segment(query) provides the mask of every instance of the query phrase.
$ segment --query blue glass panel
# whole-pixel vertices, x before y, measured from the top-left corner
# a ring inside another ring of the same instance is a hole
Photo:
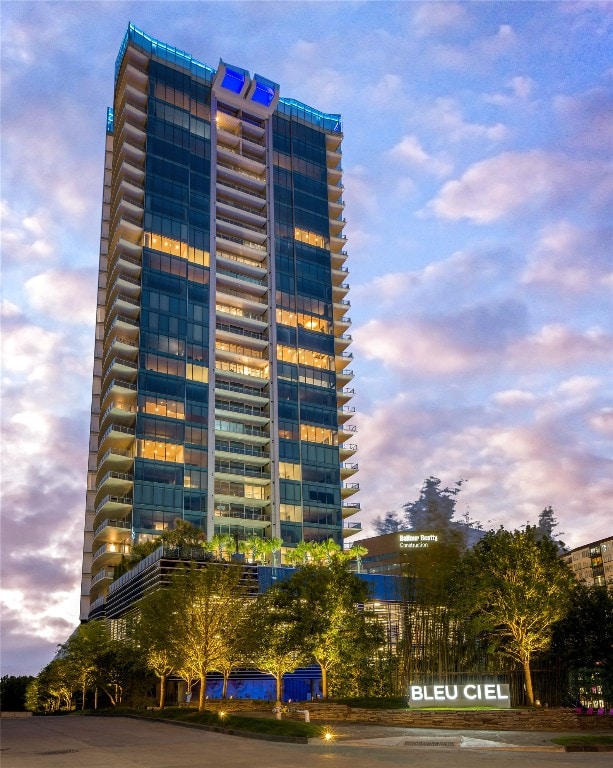
[[[245,82],[245,76],[243,73],[227,68],[226,73],[222,82],[222,87],[235,93],[240,95]]]
[[[252,96],[252,101],[262,104],[267,107],[270,106],[275,94],[274,88],[268,86],[258,82]]]

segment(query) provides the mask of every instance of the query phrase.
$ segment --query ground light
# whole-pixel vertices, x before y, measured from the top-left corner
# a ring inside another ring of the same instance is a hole
[[[218,714],[219,718],[222,720],[225,718],[227,713],[225,711],[221,710],[220,710]]]
[[[322,739],[327,743],[333,743],[336,737],[336,735],[332,729],[328,727],[324,727],[322,731]]]

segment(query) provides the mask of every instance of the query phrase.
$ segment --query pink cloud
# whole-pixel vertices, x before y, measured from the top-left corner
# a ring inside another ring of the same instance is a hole
[[[526,152],[506,152],[474,164],[459,179],[447,182],[440,191],[437,197],[428,204],[428,208],[441,218],[454,220],[467,219],[478,224],[488,224],[504,216],[528,209],[539,209],[543,207],[587,200],[588,204],[600,206],[611,197],[610,180],[607,169],[600,163],[576,160],[561,154],[553,154],[538,150]]]

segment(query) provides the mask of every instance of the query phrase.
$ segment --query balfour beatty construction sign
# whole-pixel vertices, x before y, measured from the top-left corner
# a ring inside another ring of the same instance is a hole
[[[409,708],[464,707],[471,707],[482,706],[496,708],[510,708],[509,684],[489,683],[449,684],[409,685]]]

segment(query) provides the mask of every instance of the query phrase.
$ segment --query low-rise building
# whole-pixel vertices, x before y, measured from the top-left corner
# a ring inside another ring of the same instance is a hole
[[[577,547],[563,554],[562,557],[569,566],[577,579],[589,586],[602,586],[606,585],[613,590],[613,535],[600,540]]]

